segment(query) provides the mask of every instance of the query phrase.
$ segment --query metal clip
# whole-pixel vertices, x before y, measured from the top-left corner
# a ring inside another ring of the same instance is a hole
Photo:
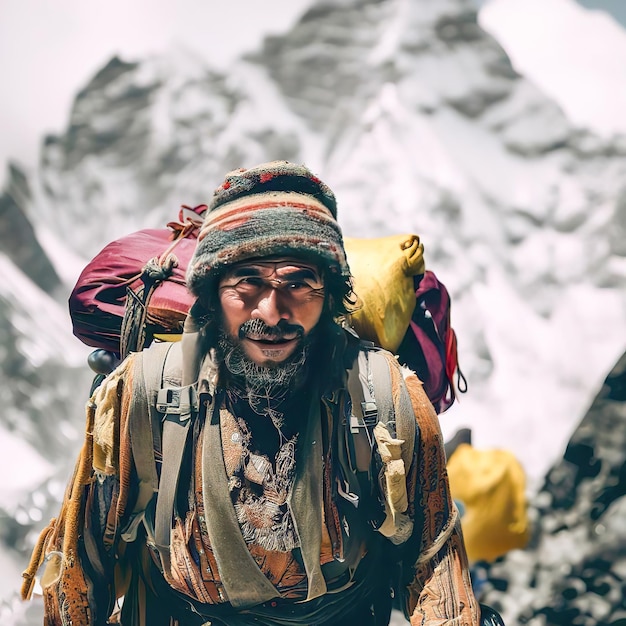
[[[344,481],[345,489],[343,488],[341,480],[337,480],[337,487],[339,495],[352,504],[356,508],[358,508],[359,502],[359,496],[349,491],[349,485],[347,481]]]
[[[352,434],[357,434],[361,428],[366,428],[366,425],[363,419],[351,414],[350,417],[350,430]]]
[[[207,391],[204,391],[199,394],[198,402],[199,406],[199,410],[201,418],[207,417],[206,416],[209,408],[212,404],[213,400],[213,396]]]

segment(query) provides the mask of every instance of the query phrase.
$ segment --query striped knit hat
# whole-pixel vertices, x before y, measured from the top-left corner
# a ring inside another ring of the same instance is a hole
[[[228,266],[243,260],[271,256],[293,256],[315,262],[327,271],[348,278],[350,273],[343,244],[342,233],[337,221],[337,205],[333,192],[304,166],[284,161],[274,161],[249,169],[239,169],[227,174],[225,182],[216,190],[208,208],[198,239],[197,247],[187,272],[187,286],[196,296]]]

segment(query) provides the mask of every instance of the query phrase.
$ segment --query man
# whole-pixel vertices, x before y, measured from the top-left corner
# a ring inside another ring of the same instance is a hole
[[[60,518],[44,532],[41,547],[48,563],[42,579],[48,624],[121,624],[137,626],[280,624],[389,624],[393,592],[413,624],[478,625],[479,609],[470,584],[466,554],[445,471],[445,457],[437,417],[414,373],[402,369],[392,355],[362,345],[345,322],[356,304],[332,191],[307,169],[284,161],[229,173],[210,204],[187,275],[188,287],[196,297],[180,344],[158,345],[126,359],[95,392],[88,408],[87,441]],[[157,384],[149,383],[156,368]]]

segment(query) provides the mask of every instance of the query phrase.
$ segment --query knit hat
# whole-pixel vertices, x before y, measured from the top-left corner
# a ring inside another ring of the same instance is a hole
[[[306,167],[285,161],[275,161],[247,169],[239,169],[227,174],[225,181],[214,193],[198,237],[198,243],[187,272],[187,285],[197,297],[202,287],[213,281],[226,267],[243,260],[273,256],[294,256],[315,262],[325,270],[347,278],[350,274],[343,243],[341,230],[337,222],[337,207],[334,193]]]

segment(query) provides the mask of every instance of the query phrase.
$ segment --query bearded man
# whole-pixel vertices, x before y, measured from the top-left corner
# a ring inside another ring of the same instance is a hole
[[[388,624],[394,603],[414,624],[474,625],[480,622],[480,609],[472,591],[466,555],[455,506],[450,497],[442,438],[436,415],[415,374],[403,368],[392,355],[361,343],[345,320],[356,304],[332,191],[305,167],[283,161],[229,173],[209,206],[186,279],[195,298],[181,343],[159,344],[127,358],[96,391],[89,405],[88,441],[60,517],[66,522],[52,525],[42,547],[50,562],[42,580],[48,624],[121,624],[132,626]]]

